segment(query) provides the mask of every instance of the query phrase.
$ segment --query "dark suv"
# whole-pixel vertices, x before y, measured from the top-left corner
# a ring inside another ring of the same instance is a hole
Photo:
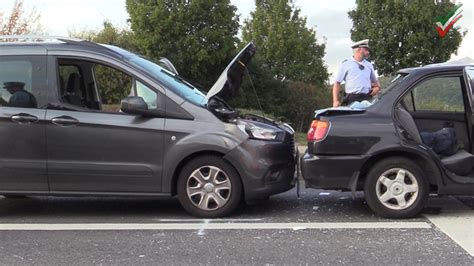
[[[139,56],[117,47],[70,39],[27,38],[0,36],[0,83],[2,87],[0,101],[0,194],[7,196],[40,194],[49,195],[177,196],[185,209],[197,217],[215,217],[227,215],[237,207],[240,201],[264,198],[291,189],[295,171],[294,131],[287,125],[261,119],[264,123],[242,117],[225,103],[225,99],[236,93],[240,86],[245,68],[256,51],[255,47],[251,42],[237,55],[206,95],[175,73]]]
[[[308,187],[356,191],[364,189],[366,201],[373,211],[384,217],[398,218],[411,217],[420,212],[430,193],[460,195],[474,195],[474,118],[473,114],[474,72],[474,65],[441,65],[399,70],[399,75],[381,95],[370,102],[356,103],[349,107],[331,108],[317,111],[308,134],[308,149],[301,161],[302,174]],[[420,135],[441,132],[445,128],[455,133],[457,144],[452,154],[438,154],[433,147],[424,142]]]

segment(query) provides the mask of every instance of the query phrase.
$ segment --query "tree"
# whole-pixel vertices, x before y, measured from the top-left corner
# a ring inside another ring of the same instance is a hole
[[[34,8],[31,12],[27,13],[24,8],[23,4],[23,0],[15,0],[10,16],[6,16],[3,12],[0,11],[0,35],[13,35],[32,34],[36,34],[41,33],[41,24],[39,23],[40,15]]]
[[[329,106],[331,102],[330,89],[320,89],[309,83],[297,82],[290,81],[286,84],[285,88],[287,96],[284,102],[282,102],[280,110],[285,111],[286,112],[279,115],[286,117],[298,132],[306,132],[314,116],[314,112],[318,107]]]
[[[256,0],[256,9],[251,14],[251,20],[246,20],[243,30],[243,44],[253,40],[257,47],[257,53],[249,69],[253,84],[247,81],[242,84],[242,95],[232,103],[238,103],[238,106],[255,109],[260,107],[256,99],[255,94],[260,98],[261,107],[264,112],[272,115],[277,118],[290,122],[298,131],[302,131],[308,125],[314,114],[314,110],[325,105],[324,99],[330,99],[325,89],[328,78],[327,69],[322,59],[325,53],[325,45],[317,43],[315,30],[306,27],[306,18],[300,16],[300,10],[296,8],[287,0]]]
[[[115,26],[109,21],[103,21],[103,28],[98,31],[94,30],[69,31],[69,36],[97,43],[108,44],[114,45],[131,51],[138,52],[139,49],[135,41],[133,32],[128,29],[122,29]]]
[[[466,32],[453,27],[446,36],[441,38],[436,29],[436,23],[439,17],[445,17],[455,5],[448,0],[438,4],[431,0],[383,0],[379,1],[369,0],[357,0],[356,8],[348,12],[349,16],[353,21],[353,26],[351,32],[351,37],[353,41],[370,38],[371,56],[375,61],[379,74],[393,74],[400,68],[420,66],[427,64],[446,62],[452,54],[456,53]]]
[[[155,59],[166,57],[175,65],[180,74],[195,83],[209,89],[235,54],[235,46],[238,41],[236,37],[239,27],[239,20],[236,14],[237,8],[230,4],[230,0],[126,0],[127,10],[130,16],[131,27],[135,34],[135,38],[140,47],[147,56]]]
[[[264,66],[272,72],[277,79],[282,80],[287,79],[297,81],[310,82],[321,86],[325,84],[328,79],[327,69],[323,61],[323,57],[325,53],[325,45],[317,43],[315,30],[307,27],[306,18],[300,16],[300,9],[294,7],[289,0],[256,0],[256,7],[255,11],[251,13],[251,20],[246,20],[243,29],[243,38],[244,42],[253,41],[256,45],[258,49],[258,56],[263,58]]]

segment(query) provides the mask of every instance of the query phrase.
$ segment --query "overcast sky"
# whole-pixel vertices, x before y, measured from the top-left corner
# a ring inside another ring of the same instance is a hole
[[[68,36],[68,30],[99,29],[105,19],[109,20],[116,26],[127,27],[126,20],[128,16],[125,7],[125,0],[24,0],[25,4],[28,9],[34,5],[41,15],[41,22],[46,33],[54,35]],[[298,0],[294,2],[301,10],[303,15],[307,17],[308,26],[316,29],[318,42],[326,42],[326,53],[325,60],[331,73],[335,72],[340,62],[351,55],[350,43],[351,45],[350,30],[352,23],[346,12],[355,7],[355,0]],[[457,56],[453,55],[453,58],[474,57],[474,0],[460,0],[463,4],[463,17],[455,24],[469,30],[460,48]],[[238,13],[241,14],[241,23],[246,19],[254,8],[254,0],[230,0],[238,9]],[[0,10],[9,14],[15,0],[0,0]]]

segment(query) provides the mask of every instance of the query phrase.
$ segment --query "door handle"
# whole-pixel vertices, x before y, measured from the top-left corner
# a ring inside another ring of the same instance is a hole
[[[11,120],[16,123],[21,124],[29,124],[34,123],[39,121],[38,117],[29,114],[23,113],[19,113],[21,114],[16,114],[11,116]]]
[[[67,127],[75,126],[75,125],[79,124],[79,121],[76,119],[72,117],[66,116],[59,116],[61,117],[56,117],[51,119],[51,122],[56,125],[58,126]]]

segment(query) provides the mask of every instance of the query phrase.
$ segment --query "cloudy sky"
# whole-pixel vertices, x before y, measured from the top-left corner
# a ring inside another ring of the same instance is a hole
[[[128,16],[125,7],[125,0],[24,0],[27,8],[35,7],[41,14],[41,22],[46,32],[50,35],[56,35],[67,36],[69,30],[98,29],[105,19],[109,20],[115,25],[126,27],[126,20]],[[326,42],[326,53],[325,60],[331,73],[335,72],[339,63],[346,58],[351,56],[350,46],[351,42],[350,35],[351,22],[346,12],[355,7],[355,0],[334,0],[330,1],[320,0],[296,0],[295,4],[301,9],[303,15],[307,17],[308,26],[316,29],[318,42]],[[457,0],[463,3],[463,17],[456,24],[469,31],[462,44],[457,55],[453,55],[453,59],[469,56],[474,58],[474,0]],[[254,8],[254,0],[230,0],[238,8],[238,12],[241,16],[241,23],[245,19]],[[0,10],[9,13],[15,0],[0,0]]]

